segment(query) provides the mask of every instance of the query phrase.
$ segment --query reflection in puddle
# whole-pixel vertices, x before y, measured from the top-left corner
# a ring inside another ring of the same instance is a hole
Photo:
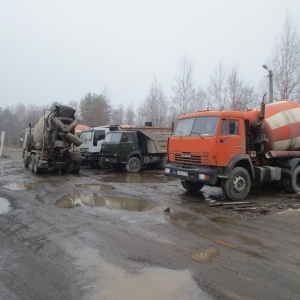
[[[101,207],[105,206],[106,208],[140,212],[153,210],[156,209],[163,210],[164,207],[156,203],[148,201],[131,198],[114,196],[100,196],[96,194],[86,193],[77,193],[73,194],[69,194],[56,201],[56,206],[63,208],[70,208],[83,206],[96,207]]]
[[[109,185],[95,184],[76,184],[75,186],[80,188],[84,188],[94,190],[115,190],[115,187]]]
[[[74,264],[82,271],[86,272],[86,277],[92,279],[88,283],[88,294],[86,298],[91,299],[104,299],[125,300],[140,299],[155,300],[159,299],[170,300],[188,300],[209,299],[208,295],[201,290],[193,279],[192,274],[186,270],[179,271],[156,267],[145,268],[140,271],[133,274],[111,264],[102,259],[97,249],[87,248],[80,250],[68,249],[68,252],[77,258]]]
[[[166,183],[166,182],[178,180],[177,178],[167,177],[163,174],[159,172],[149,172],[133,173],[129,173],[124,172],[120,173],[116,173],[106,176],[102,176],[99,180],[103,181],[104,182],[127,183]]]
[[[210,263],[215,256],[219,254],[219,250],[215,247],[209,247],[201,251],[192,253],[191,256],[192,259],[197,262],[204,263]]]
[[[9,201],[4,198],[0,197],[0,214],[4,214],[7,213],[10,209],[10,205]]]
[[[12,190],[21,190],[19,191],[27,190],[36,189],[37,185],[36,183],[22,182],[14,182],[6,185],[4,185],[4,188]]]

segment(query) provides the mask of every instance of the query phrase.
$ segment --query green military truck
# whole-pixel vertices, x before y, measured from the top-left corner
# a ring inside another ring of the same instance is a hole
[[[166,158],[167,146],[167,142],[168,138],[171,134],[171,128],[153,127],[142,127],[119,131],[107,133],[101,147],[101,151],[100,164],[110,164],[114,170],[119,171],[126,166],[126,170],[131,173],[136,173],[140,171],[142,167],[147,165],[160,166],[164,168]]]

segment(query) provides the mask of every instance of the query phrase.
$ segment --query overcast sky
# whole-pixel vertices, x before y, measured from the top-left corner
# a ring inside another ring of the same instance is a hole
[[[221,59],[228,66],[238,64],[242,78],[254,86],[268,73],[260,66],[266,63],[274,45],[275,38],[281,34],[287,13],[291,13],[299,26],[300,23],[300,0],[124,0],[4,0],[0,0],[0,107],[12,106],[19,103],[41,105],[49,105],[55,101],[66,103],[74,100],[78,101],[88,92],[101,93],[105,87],[109,93],[112,106],[133,104],[135,108],[146,98],[155,75],[167,95],[171,94],[171,87],[179,70],[179,61],[185,55],[192,59],[195,68],[194,79],[197,84],[205,86],[211,73]]]

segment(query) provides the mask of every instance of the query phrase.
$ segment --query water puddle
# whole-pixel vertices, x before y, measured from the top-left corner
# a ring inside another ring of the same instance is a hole
[[[36,189],[37,185],[36,183],[24,182],[13,182],[8,184],[3,186],[3,187],[7,189],[14,190],[22,191],[27,190]]]
[[[164,207],[159,204],[153,202],[131,198],[114,196],[100,196],[96,194],[86,193],[77,193],[73,194],[69,194],[57,200],[56,205],[61,208],[71,208],[84,206],[93,207],[105,207],[109,209],[115,209],[129,211],[141,212],[153,210],[162,210],[166,207]]]
[[[219,250],[215,247],[209,247],[203,250],[192,253],[190,257],[191,257],[191,259],[197,262],[203,263],[206,264],[210,263],[215,256],[219,254]]]
[[[81,188],[83,188],[91,190],[115,190],[115,187],[109,185],[95,184],[77,184],[74,186]]]
[[[10,209],[10,205],[9,201],[4,198],[0,197],[0,214],[4,214],[7,213]]]
[[[86,273],[86,277],[90,279],[86,286],[88,293],[85,298],[93,300],[100,299],[128,300],[137,299],[158,300],[156,299],[173,300],[206,300],[210,297],[201,290],[193,278],[192,274],[187,270],[174,270],[157,267],[150,267],[135,271],[134,273],[128,272],[102,259],[97,249],[88,248],[84,249],[76,249],[76,252],[72,249],[67,249],[76,259],[74,265],[82,271]]]
[[[123,172],[121,173],[115,173],[110,175],[102,176],[99,180],[104,182],[121,183],[166,183],[166,182],[178,180],[177,178],[168,177],[163,174],[159,172],[149,172],[133,173],[129,173]]]

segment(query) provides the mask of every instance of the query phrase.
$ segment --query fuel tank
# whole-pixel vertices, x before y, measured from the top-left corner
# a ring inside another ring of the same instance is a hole
[[[268,141],[265,144],[265,151],[279,151],[300,150],[300,104],[292,101],[282,101],[278,102],[265,105],[265,113],[260,108],[252,111],[245,112],[245,116],[250,122],[250,128],[254,135],[254,136],[265,135]]]

